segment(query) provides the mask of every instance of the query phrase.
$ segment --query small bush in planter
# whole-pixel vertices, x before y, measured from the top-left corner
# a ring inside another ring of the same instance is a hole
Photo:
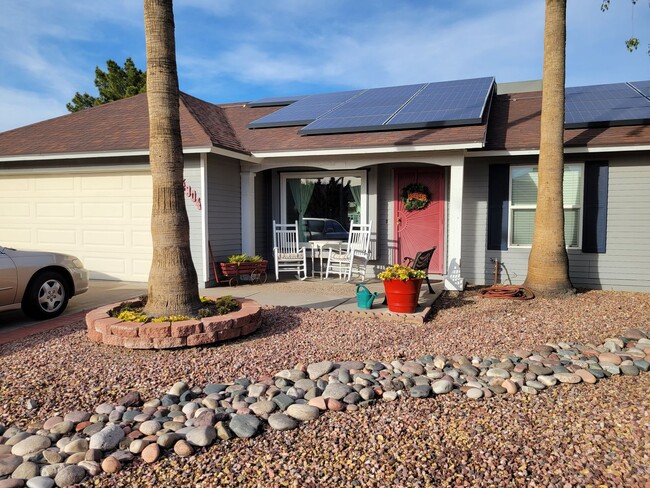
[[[228,263],[233,263],[254,262],[259,262],[263,260],[262,256],[257,255],[253,256],[250,256],[244,253],[244,254],[233,255],[229,256],[228,261]]]
[[[405,265],[395,264],[388,267],[383,271],[378,274],[378,278],[383,281],[390,280],[397,280],[406,281],[412,279],[423,279],[427,276],[425,271],[421,270],[417,270]]]

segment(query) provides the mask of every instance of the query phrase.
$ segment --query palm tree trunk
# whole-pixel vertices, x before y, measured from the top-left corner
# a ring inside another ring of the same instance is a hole
[[[153,198],[151,228],[153,247],[153,255],[148,284],[148,299],[145,312],[152,316],[181,315],[190,315],[200,307],[197,275],[191,257],[189,238],[189,225],[183,193],[183,159],[179,109],[179,93],[175,51],[174,24],[172,0],[144,0],[144,13],[147,61],[147,89],[150,131],[149,155],[153,187]]]
[[[539,184],[532,247],[528,264],[528,272],[525,285],[533,289],[539,296],[561,296],[574,292],[569,278],[568,261],[564,236],[563,183],[564,160],[563,156],[564,140],[565,87],[566,7],[566,0],[546,0],[546,7],[544,37],[544,50],[540,150],[538,170]]]

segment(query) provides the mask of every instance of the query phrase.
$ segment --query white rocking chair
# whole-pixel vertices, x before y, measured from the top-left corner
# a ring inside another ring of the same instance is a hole
[[[307,268],[306,249],[300,246],[298,226],[297,220],[294,224],[277,224],[273,220],[274,236],[274,245],[273,250],[276,278],[278,282],[280,272],[288,272],[297,273],[298,278],[302,280],[306,279],[307,275]],[[302,272],[303,278],[299,277]]]
[[[330,272],[338,274],[340,279],[344,278],[349,282],[353,274],[357,275],[364,281],[367,262],[370,256],[370,242],[372,221],[367,224],[355,224],[351,222],[348,241],[347,245],[340,249],[330,249],[327,264],[325,278],[328,278]]]

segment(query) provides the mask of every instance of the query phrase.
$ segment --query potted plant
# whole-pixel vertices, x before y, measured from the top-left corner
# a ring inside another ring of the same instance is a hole
[[[268,260],[264,260],[261,256],[251,256],[245,254],[230,255],[227,262],[219,262],[221,272],[225,278],[229,279],[231,285],[236,285],[240,277],[244,276],[253,283],[264,283],[266,280],[266,269],[268,264]]]
[[[414,313],[417,307],[421,286],[424,278],[426,278],[426,272],[421,270],[417,270],[405,265],[395,264],[386,268],[385,270],[378,274],[378,278],[383,281],[389,310],[393,312],[404,313]]]

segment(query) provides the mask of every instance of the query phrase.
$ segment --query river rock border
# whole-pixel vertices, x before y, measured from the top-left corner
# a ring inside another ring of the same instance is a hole
[[[203,319],[174,322],[146,323],[127,322],[111,316],[110,312],[125,302],[115,303],[101,307],[90,312],[86,316],[87,334],[92,341],[114,346],[120,346],[131,349],[167,349],[208,345],[252,334],[258,329],[262,321],[261,306],[252,299],[236,298],[241,306],[240,310],[225,315],[208,317]]]
[[[251,438],[267,430],[282,431],[296,429],[301,423],[314,420],[327,411],[354,411],[378,402],[428,398],[448,394],[459,394],[473,401],[503,395],[534,395],[560,384],[570,387],[579,383],[593,384],[612,376],[637,376],[650,370],[650,330],[629,329],[622,336],[606,339],[602,345],[571,343],[546,344],[500,357],[423,356],[415,360],[320,362],[300,365],[257,379],[241,377],[230,383],[192,387],[180,381],[159,397],[144,402],[139,393],[132,390],[114,403],[102,403],[92,411],[75,411],[34,422],[28,429],[0,425],[0,488],[71,486],[103,472],[116,473],[138,456],[146,463],[155,463],[166,451],[181,457],[187,457],[215,443],[235,438]]]

